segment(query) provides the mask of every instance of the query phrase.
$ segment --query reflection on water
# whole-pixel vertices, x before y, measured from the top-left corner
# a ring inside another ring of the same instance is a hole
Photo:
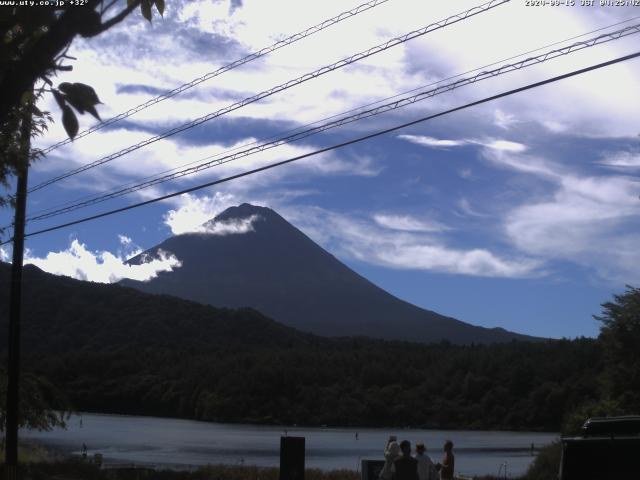
[[[221,424],[161,418],[110,415],[85,414],[70,418],[67,430],[57,430],[50,432],[22,431],[21,435],[79,455],[84,442],[87,446],[89,455],[102,452],[105,463],[137,463],[185,469],[208,464],[237,464],[267,466],[278,466],[280,435],[302,436],[306,438],[306,467],[328,470],[342,468],[358,470],[362,459],[380,459],[385,442],[390,434],[396,434],[399,440],[407,439],[414,444],[420,440],[427,445],[427,452],[435,462],[440,460],[443,442],[451,438],[455,446],[457,473],[464,475],[497,474],[506,461],[509,477],[523,473],[533,458],[530,452],[532,443],[538,448],[555,440],[558,434],[519,432],[474,431],[398,430],[342,428],[306,428]]]

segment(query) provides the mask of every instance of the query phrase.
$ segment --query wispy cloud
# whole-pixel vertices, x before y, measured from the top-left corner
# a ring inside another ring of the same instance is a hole
[[[429,232],[410,232],[381,227],[378,223],[317,208],[289,210],[284,214],[314,239],[331,250],[350,258],[372,264],[396,269],[419,270],[476,276],[511,278],[523,278],[542,275],[542,262],[527,256],[516,256],[509,258],[496,254],[485,248],[462,249],[449,246],[442,238],[435,239]]]
[[[612,154],[606,155],[598,164],[603,166],[610,167],[621,170],[635,170],[640,169],[640,153],[631,152],[625,151],[627,152],[619,152]]]
[[[373,218],[376,223],[381,226],[389,229],[410,232],[441,232],[450,229],[447,226],[439,222],[431,220],[420,219],[407,215],[374,214]]]
[[[506,130],[510,129],[517,124],[521,123],[514,114],[508,113],[500,109],[496,109],[494,112],[494,124],[500,128]]]
[[[145,281],[157,276],[159,272],[172,270],[181,266],[181,262],[173,255],[161,251],[158,256],[145,263],[138,265],[126,265],[126,257],[119,253],[114,254],[108,251],[90,251],[87,246],[75,238],[66,250],[55,252],[49,252],[45,257],[37,257],[27,250],[25,254],[25,263],[34,265],[49,273],[66,276],[81,280],[103,283],[114,283],[124,278],[128,278],[141,281]]]
[[[632,179],[620,176],[585,176],[554,164],[532,157],[503,154],[491,160],[501,162],[503,166],[536,176],[551,185],[551,192],[546,197],[527,201],[509,210],[505,217],[504,227],[508,237],[519,250],[527,254],[550,260],[570,261],[594,269],[601,278],[625,282],[640,281],[640,275],[635,267],[640,261],[640,251],[628,246],[640,240],[636,227],[640,224],[640,211],[638,207],[638,191],[640,184]]]
[[[397,138],[411,142],[420,145],[435,148],[445,148],[458,147],[466,145],[469,143],[467,140],[461,140],[439,139],[432,137],[428,136],[410,135],[398,135]]]
[[[490,149],[499,151],[514,152],[520,153],[526,151],[528,147],[521,143],[500,139],[460,139],[456,140],[448,139],[439,139],[428,136],[406,135],[399,135],[397,138],[408,141],[415,144],[432,148],[444,148],[459,147],[469,145],[476,145]]]
[[[463,197],[456,202],[457,207],[461,210],[464,215],[475,217],[486,217],[487,215],[476,210],[471,204],[467,198]]]

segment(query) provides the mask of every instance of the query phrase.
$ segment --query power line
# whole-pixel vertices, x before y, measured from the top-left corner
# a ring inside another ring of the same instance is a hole
[[[231,112],[269,96],[346,66],[416,38],[479,14],[511,1],[512,0],[492,0],[488,2],[406,34],[391,39],[386,42],[311,72],[235,103],[224,108],[198,118],[192,121],[145,140],[83,166],[67,172],[39,184],[30,189],[29,193],[39,190],[47,186],[116,159],[162,139],[166,138],[204,123],[215,118]]]
[[[137,182],[150,180],[176,171],[182,168],[231,153],[261,142],[266,142],[288,134],[296,132],[349,113],[356,112],[375,105],[419,91],[426,88],[476,72],[487,69],[496,65],[558,45],[574,40],[639,19],[640,15],[619,22],[596,29],[559,41],[554,42],[501,60],[432,82],[428,84],[345,111],[262,139],[252,141],[201,159],[189,162],[180,166],[165,170],[138,180],[131,181],[111,189],[109,193],[90,194],[50,207],[37,210],[34,215],[46,214],[54,210],[58,211],[64,207],[98,199],[110,194],[116,193],[124,188],[137,185]],[[35,216],[29,220],[37,220]]]
[[[413,104],[453,90],[510,72],[535,65],[588,48],[634,34],[640,33],[640,23],[612,32],[579,42],[510,64],[504,65],[492,70],[483,71],[471,77],[463,78],[455,82],[441,86],[385,104],[314,127],[291,134],[232,154],[228,154],[209,162],[199,164],[177,172],[149,179],[131,186],[125,185],[119,190],[38,215],[29,218],[30,221],[46,219],[115,198],[195,173],[257,153],[302,139],[325,131]]]
[[[320,23],[252,53],[244,57],[186,83],[136,106],[107,120],[89,128],[77,134],[73,140],[76,140],[133,115],[162,101],[177,95],[197,85],[238,67],[267,55],[275,51],[312,35],[338,23],[389,1],[390,0],[371,0],[352,9],[341,13]],[[73,141],[67,137],[66,139],[48,147],[42,150],[42,154],[46,154]]]
[[[572,77],[619,63],[640,57],[640,51],[635,53],[620,57],[612,60],[587,67],[514,89],[457,107],[408,122],[347,141],[281,161],[238,174],[202,184],[156,198],[86,217],[73,221],[25,234],[25,237],[35,236],[64,228],[137,208],[212,186],[224,183],[300,160],[367,140],[430,120],[485,103]],[[9,239],[1,244],[5,244],[13,240]]]

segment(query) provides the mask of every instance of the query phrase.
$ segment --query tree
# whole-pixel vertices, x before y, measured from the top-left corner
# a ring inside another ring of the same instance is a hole
[[[24,374],[20,387],[21,409],[20,426],[32,429],[43,430],[50,430],[56,427],[65,427],[69,414],[70,409],[66,397],[52,383],[45,379],[31,374]],[[5,369],[0,369],[0,430],[3,430],[6,422],[6,373]]]
[[[614,300],[603,304],[602,314],[594,317],[602,323],[601,332],[599,338],[603,345],[606,357],[605,382],[609,399],[617,404],[621,410],[627,413],[640,413],[640,289],[628,286],[624,294],[614,295]]]
[[[86,0],[82,6],[67,1],[55,6],[17,6],[0,8],[0,84],[0,183],[6,187],[10,177],[19,174],[25,167],[24,160],[20,154],[20,127],[27,108],[32,108],[32,134],[42,133],[51,117],[33,105],[35,99],[45,93],[53,94],[62,114],[62,122],[68,135],[73,139],[79,128],[76,113],[89,113],[99,119],[95,106],[100,102],[93,88],[85,84],[64,82],[54,88],[52,78],[60,71],[69,71],[73,68],[68,62],[74,59],[67,54],[70,44],[78,36],[88,38],[95,37],[122,21],[132,12],[139,7],[143,16],[151,22],[153,6],[162,16],[165,5],[164,0],[127,0],[126,4],[118,0]],[[0,197],[0,207],[11,199]]]

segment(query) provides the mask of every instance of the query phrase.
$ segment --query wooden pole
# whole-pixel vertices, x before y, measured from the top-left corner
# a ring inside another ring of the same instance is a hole
[[[22,282],[26,204],[31,131],[32,121],[31,100],[25,107],[25,111],[22,121],[20,135],[22,163],[18,168],[13,243],[13,254],[10,289],[8,351],[8,369],[6,427],[5,458],[6,471],[8,480],[13,480],[17,479],[18,455],[19,397],[20,359],[20,326],[22,295]]]

